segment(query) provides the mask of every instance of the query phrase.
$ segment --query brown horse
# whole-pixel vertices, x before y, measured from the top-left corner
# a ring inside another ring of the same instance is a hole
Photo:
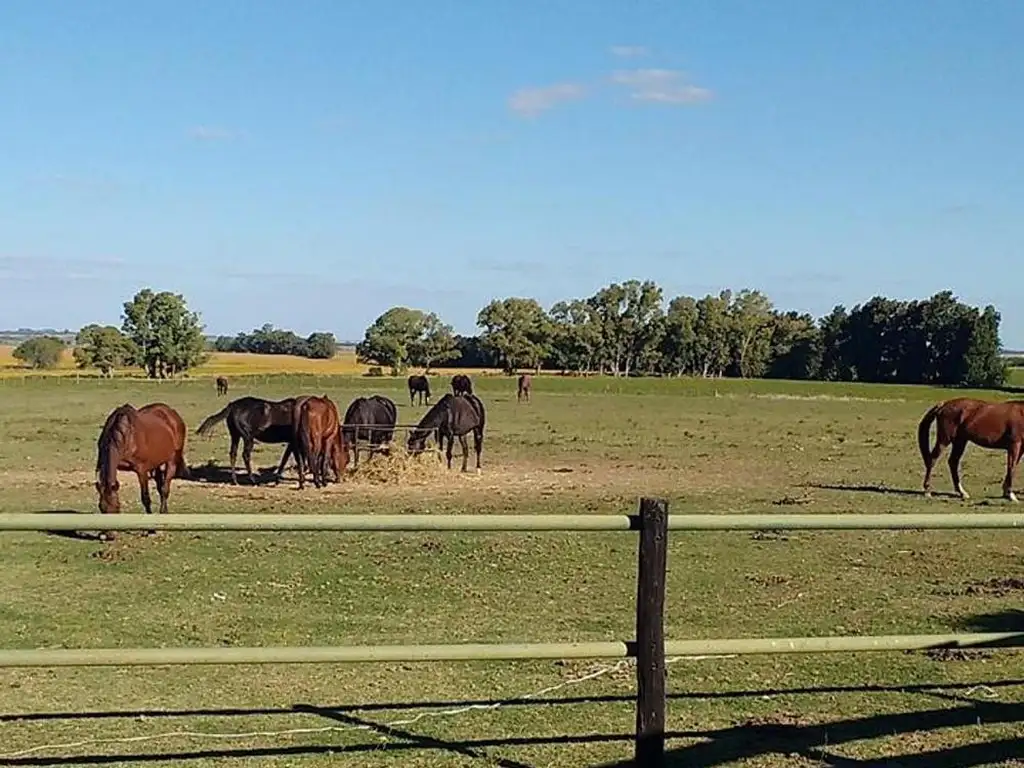
[[[147,514],[152,514],[149,481],[151,473],[156,482],[160,499],[160,514],[168,512],[167,504],[172,479],[178,476],[189,476],[184,454],[186,427],[180,415],[171,407],[162,403],[153,403],[137,409],[128,403],[118,407],[107,418],[97,442],[96,489],[99,494],[99,511],[104,514],[115,514],[121,512],[119,492],[118,470],[135,472],[140,486],[141,500]],[[114,539],[113,532],[103,532],[101,538]]]
[[[344,443],[338,411],[333,402],[326,395],[300,398],[296,403],[294,411],[295,436],[293,451],[298,466],[299,488],[305,488],[305,469],[308,465],[312,473],[314,485],[318,488],[326,485],[326,470],[329,462],[336,482],[340,480],[341,474],[348,462],[348,452]]]
[[[532,385],[532,377],[528,374],[523,374],[518,377],[517,402],[520,402],[524,397],[529,403],[530,399],[530,393]]]
[[[1004,498],[1016,502],[1017,498],[1013,491],[1014,472],[1024,450],[1024,401],[988,402],[972,398],[956,398],[939,403],[928,410],[919,423],[918,438],[920,451],[925,467],[923,487],[926,496],[931,496],[931,473],[945,446],[953,445],[948,462],[955,491],[963,499],[969,498],[960,481],[959,464],[969,441],[985,448],[1005,450],[1007,454],[1007,467],[1002,488]],[[937,440],[934,448],[929,450],[930,427],[933,421],[937,423]]]
[[[216,380],[216,384],[217,396],[227,396],[229,387],[227,378],[222,376],[218,376]]]

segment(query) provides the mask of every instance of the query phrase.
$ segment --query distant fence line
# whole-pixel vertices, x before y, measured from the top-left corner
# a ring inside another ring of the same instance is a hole
[[[952,648],[1024,648],[1024,632],[767,638],[664,640],[668,531],[883,530],[1024,529],[1024,514],[1002,513],[958,514],[785,514],[779,515],[701,514],[669,516],[666,501],[644,498],[636,515],[355,515],[219,514],[115,515],[60,513],[0,514],[0,531],[72,531],[99,530],[412,532],[419,531],[509,532],[520,531],[638,531],[639,535],[635,640],[614,642],[233,648],[214,647],[0,650],[0,667],[129,666],[397,662],[583,658],[636,658],[637,693],[634,753],[636,767],[664,766],[666,653],[675,656],[928,650]]]

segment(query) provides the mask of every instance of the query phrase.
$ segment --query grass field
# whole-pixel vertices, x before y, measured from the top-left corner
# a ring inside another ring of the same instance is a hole
[[[11,648],[611,640],[632,637],[637,543],[634,534],[166,534],[152,538],[124,535],[113,545],[28,532],[0,536],[0,645]],[[543,378],[531,405],[516,405],[512,379],[480,377],[476,387],[490,409],[481,475],[425,471],[387,486],[359,476],[324,490],[297,491],[291,473],[278,488],[176,481],[171,512],[620,513],[634,510],[639,495],[664,495],[675,512],[998,512],[1004,455],[971,447],[964,463],[969,503],[953,499],[944,462],[931,501],[918,494],[922,474],[913,431],[926,406],[950,393],[924,388],[755,382]],[[599,766],[615,764],[631,754],[634,682],[627,668],[506,707],[420,717],[424,713],[522,696],[574,680],[601,664],[532,662],[0,671],[0,765],[305,766]],[[669,667],[671,749],[678,766],[1010,765],[1024,753],[1024,656],[1009,653],[843,654],[679,661]],[[1024,535],[1017,532],[909,532],[679,533],[670,536],[667,632],[670,639],[1023,629]],[[162,400],[178,407],[191,428],[224,404],[208,381],[169,383],[51,378],[0,381],[0,511],[94,510],[95,438],[107,412],[121,403]],[[398,380],[324,376],[237,378],[231,396],[325,392],[343,404],[356,394],[382,391],[396,397],[402,424],[419,418]],[[227,438],[222,426],[210,440],[190,436],[186,455],[193,466],[226,462]],[[125,474],[121,487],[126,511],[139,511],[137,485]],[[281,449],[259,448],[257,465],[275,465]],[[231,739],[185,735],[186,731],[242,734]],[[41,744],[72,745],[23,753]]]

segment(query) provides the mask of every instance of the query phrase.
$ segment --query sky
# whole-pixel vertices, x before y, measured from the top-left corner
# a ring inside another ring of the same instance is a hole
[[[0,5],[0,327],[78,327],[91,322],[120,324],[121,305],[143,286],[183,293],[211,333],[235,333],[269,323],[305,334],[319,329],[357,340],[377,315],[397,304],[436,312],[458,332],[473,333],[478,310],[494,298],[529,295],[544,304],[589,295],[614,280],[654,279],[667,296],[756,287],[780,308],[826,314],[837,302],[851,307],[877,294],[910,299],[950,288],[968,304],[994,304],[1002,312],[1004,345],[1024,347],[1020,246],[1024,237],[1024,4],[1017,0],[861,0],[854,2],[722,0],[431,0],[276,0],[93,0],[5,0]]]

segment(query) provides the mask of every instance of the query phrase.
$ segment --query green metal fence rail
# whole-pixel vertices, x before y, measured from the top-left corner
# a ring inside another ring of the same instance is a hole
[[[666,501],[642,498],[637,515],[352,515],[224,514],[112,515],[64,513],[0,514],[0,531],[99,531],[392,532],[639,531],[636,639],[631,641],[568,643],[226,648],[212,647],[0,650],[0,667],[61,667],[457,661],[586,658],[636,658],[637,687],[635,765],[645,768],[664,765],[666,655],[681,656],[897,651],[955,648],[1024,648],[1024,632],[775,638],[664,640],[667,531],[883,530],[1024,529],[1024,514],[1008,513],[886,514],[668,515]]]

